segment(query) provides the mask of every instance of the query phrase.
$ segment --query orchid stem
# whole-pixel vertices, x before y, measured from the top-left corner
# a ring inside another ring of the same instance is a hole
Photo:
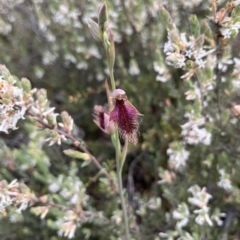
[[[126,205],[125,201],[124,194],[122,179],[122,171],[126,156],[128,147],[128,141],[129,140],[125,139],[125,143],[122,154],[121,151],[121,146],[119,138],[119,133],[117,129],[113,134],[112,137],[112,141],[115,148],[116,156],[117,175],[119,191],[120,198],[121,202],[124,225],[126,237],[126,240],[130,240],[129,226],[129,222],[128,218]],[[103,29],[104,29],[101,33],[101,37],[105,52],[106,52],[107,61],[109,72],[111,86],[111,90],[113,91],[117,88],[116,87],[114,76],[115,49],[114,42],[114,41],[112,33],[110,29],[108,29],[108,37],[106,32],[107,28],[103,23]],[[105,8],[101,8],[104,10],[102,11],[106,11],[106,5]],[[111,99],[108,99],[109,103],[111,102]],[[101,16],[106,16],[107,14],[103,15]]]
[[[113,91],[116,89],[115,82],[114,78],[113,69],[110,69],[109,71],[111,84],[112,88],[112,92]]]
[[[122,209],[123,216],[125,229],[126,239],[128,240],[132,239],[130,238],[129,227],[129,222],[128,217],[127,210],[125,202],[123,187],[122,182],[122,171],[126,156],[128,146],[128,142],[126,139],[122,154],[120,158],[118,158],[117,165],[117,175],[119,188],[119,192],[121,201]]]
[[[126,139],[122,154],[121,153],[121,146],[119,138],[119,134],[116,130],[112,139],[113,143],[115,147],[116,155],[117,175],[119,191],[120,199],[121,201],[122,211],[124,223],[125,232],[126,236],[126,240],[130,240],[129,226],[129,222],[128,217],[126,205],[124,195],[124,193],[122,181],[122,171],[126,156],[128,148],[128,143],[127,139]],[[114,76],[114,72],[113,67],[110,67],[110,63],[108,58],[109,71],[111,86],[113,92],[116,88]]]

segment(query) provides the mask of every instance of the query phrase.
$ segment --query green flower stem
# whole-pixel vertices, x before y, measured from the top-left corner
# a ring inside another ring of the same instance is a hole
[[[130,240],[129,226],[129,222],[128,217],[127,210],[124,197],[124,194],[122,182],[122,171],[123,165],[125,161],[127,151],[128,147],[128,141],[125,141],[125,143],[124,147],[121,157],[122,158],[118,158],[117,165],[117,175],[119,188],[119,192],[121,201],[123,216],[124,224],[125,228],[126,240]]]
[[[109,69],[110,79],[111,83],[112,91],[116,89],[115,82],[114,78],[113,69],[111,69],[113,70]]]
[[[117,130],[113,135],[112,140],[115,148],[116,154],[117,175],[118,182],[119,192],[121,203],[123,216],[124,224],[125,228],[126,240],[130,240],[129,226],[129,222],[128,217],[126,205],[124,197],[124,192],[122,182],[122,171],[126,156],[128,148],[128,143],[127,139],[126,139],[122,154],[121,153],[121,146],[119,138],[119,134]],[[113,67],[111,67],[110,61],[108,53],[104,43],[104,46],[106,51],[107,59],[109,70],[110,79],[112,91],[114,91],[116,88],[114,76],[114,72]]]

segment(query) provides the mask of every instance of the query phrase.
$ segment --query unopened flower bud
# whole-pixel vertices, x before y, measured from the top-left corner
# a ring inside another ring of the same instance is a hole
[[[115,50],[114,41],[113,34],[111,30],[112,29],[109,29],[109,33],[110,45],[108,50],[109,60],[109,65],[110,69],[112,69],[114,65],[115,59]]]
[[[107,7],[105,2],[104,4],[100,6],[98,16],[98,24],[102,32],[104,32],[106,28],[106,24],[108,19]]]
[[[26,78],[22,78],[21,83],[21,85],[24,91],[28,93],[31,91],[31,85],[30,81]]]

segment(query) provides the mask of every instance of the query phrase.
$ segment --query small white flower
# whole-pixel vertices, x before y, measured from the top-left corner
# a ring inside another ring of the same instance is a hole
[[[140,74],[140,70],[136,61],[132,60],[130,62],[129,70],[129,74],[132,75],[139,75]]]
[[[201,119],[191,119],[191,114],[189,115],[187,115],[185,116],[190,118],[188,122],[181,126],[182,129],[181,136],[183,136],[186,142],[189,144],[195,145],[201,143],[205,145],[210,145],[211,143],[212,134],[209,132],[204,128],[202,128],[204,127],[198,128],[204,124],[204,119],[200,118]]]
[[[222,35],[224,36],[224,39],[230,39],[231,35],[231,32],[229,28],[224,28],[220,30]]]
[[[188,207],[186,203],[181,203],[180,205],[179,203],[177,210],[174,210],[173,213],[173,218],[177,220],[178,220],[177,223],[177,227],[180,229],[188,224],[189,220],[190,213]]]
[[[20,213],[27,208],[29,201],[29,199],[25,198],[23,198],[21,202],[20,207],[15,211],[19,213]]]
[[[182,54],[178,59],[177,64],[176,62],[176,67],[179,68],[183,68],[186,64],[185,63],[186,59]]]
[[[193,52],[192,49],[188,48],[190,49],[186,49],[185,52],[185,56],[189,58],[191,58],[193,56]]]
[[[175,169],[180,169],[181,167],[185,167],[186,163],[187,159],[188,160],[190,153],[186,150],[184,148],[182,144],[180,143],[174,142],[170,144],[170,148],[167,149],[167,154],[169,157],[169,163],[170,167],[174,168]]]
[[[194,87],[194,89],[190,90],[186,92],[185,91],[186,99],[186,100],[190,100],[199,99],[201,98],[201,92],[198,86],[195,84]]]
[[[196,61],[195,61],[198,66],[200,69],[205,67],[206,61],[204,61],[200,58],[196,58]]]
[[[160,208],[161,204],[161,198],[159,197],[157,198],[152,198],[148,201],[147,206],[148,208],[152,210],[156,210],[156,209]]]
[[[188,201],[192,204],[197,206],[201,208],[207,205],[208,202],[212,197],[213,196],[206,192],[206,188],[204,186],[201,190],[200,187],[198,185],[194,185],[188,189],[188,192],[191,192],[193,196],[193,197],[188,198]]]
[[[197,214],[198,214],[198,215],[195,220],[197,224],[202,225],[205,223],[206,223],[210,226],[213,226],[213,223],[208,214],[209,212],[209,207],[205,206],[203,208],[196,210],[194,210],[194,213]]]
[[[113,220],[117,225],[121,225],[120,224],[122,221],[122,212],[119,210],[115,210],[113,213],[113,214],[111,218],[112,222]]]
[[[223,169],[219,169],[218,171],[220,175],[220,179],[218,183],[216,184],[220,187],[226,190],[227,191],[231,191],[233,187],[231,182],[229,174],[226,174],[225,170]]]
[[[172,45],[171,41],[169,41],[164,44],[164,50],[163,48],[164,54],[165,52],[167,56],[168,55],[172,53],[173,51],[174,53],[174,49]]]
[[[215,221],[216,221],[216,222],[218,226],[222,226],[224,222],[224,220],[222,220],[226,217],[226,213],[225,213],[218,212],[214,214],[211,218]]]
[[[43,64],[47,66],[53,64],[55,61],[57,57],[52,53],[48,52],[50,51],[45,51],[44,53],[43,51],[43,56],[42,60]]]

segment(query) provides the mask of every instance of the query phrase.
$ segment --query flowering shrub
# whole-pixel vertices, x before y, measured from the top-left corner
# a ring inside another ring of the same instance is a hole
[[[191,240],[239,239],[240,204],[239,176],[239,127],[240,105],[239,99],[240,81],[239,35],[240,23],[240,1],[164,1],[108,1],[104,4],[78,1],[60,1],[26,0],[10,1],[0,0],[1,13],[0,26],[1,63],[0,68],[0,130],[2,138],[0,142],[0,239],[151,239],[158,240],[162,239]]]

